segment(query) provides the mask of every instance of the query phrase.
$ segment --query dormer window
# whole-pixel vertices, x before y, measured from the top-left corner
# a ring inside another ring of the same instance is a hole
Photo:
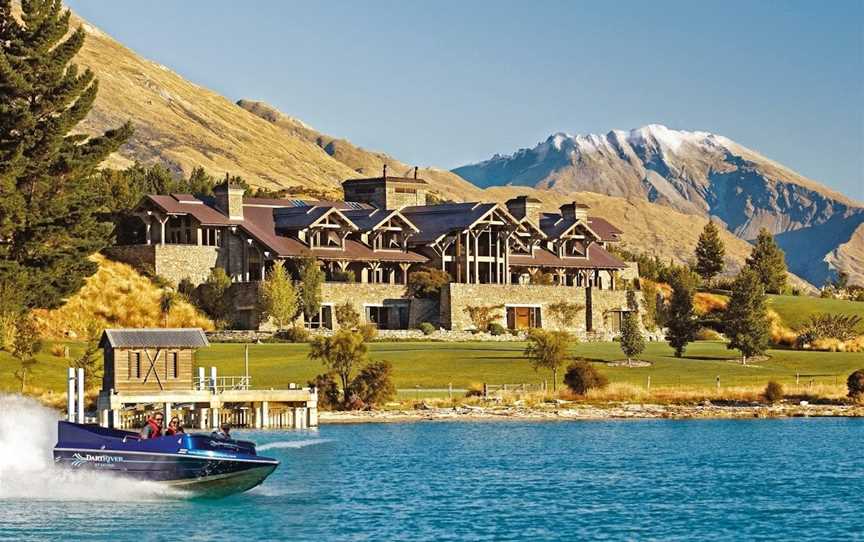
[[[339,232],[332,230],[314,230],[309,233],[309,245],[313,248],[333,248],[340,249],[344,248],[343,239],[339,234]]]
[[[402,250],[403,246],[402,245],[401,232],[393,231],[384,231],[374,237],[373,246],[373,250]]]
[[[584,240],[580,239],[572,239],[564,241],[563,257],[586,257],[586,244]]]

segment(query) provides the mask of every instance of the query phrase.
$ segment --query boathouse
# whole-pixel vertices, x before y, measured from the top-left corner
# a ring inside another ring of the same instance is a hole
[[[167,418],[178,416],[184,426],[206,429],[226,422],[239,427],[281,427],[300,428],[317,426],[317,390],[289,385],[287,389],[255,389],[249,375],[218,376],[215,367],[205,368],[196,362],[196,351],[210,345],[202,329],[152,329],[106,329],[100,340],[104,361],[103,383],[97,402],[100,424],[107,427],[129,428],[142,425],[148,411],[163,410]]]

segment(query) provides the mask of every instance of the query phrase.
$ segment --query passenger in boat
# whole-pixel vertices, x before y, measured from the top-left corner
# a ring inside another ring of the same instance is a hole
[[[180,424],[179,418],[175,416],[176,417],[172,417],[164,434],[167,436],[186,433]]]
[[[222,423],[218,429],[213,431],[211,434],[212,437],[227,440],[231,440],[230,431],[230,425],[227,423]]]
[[[148,418],[147,422],[140,432],[141,439],[148,439],[161,437],[163,433],[162,430],[164,419],[164,414],[161,412],[155,412]]]

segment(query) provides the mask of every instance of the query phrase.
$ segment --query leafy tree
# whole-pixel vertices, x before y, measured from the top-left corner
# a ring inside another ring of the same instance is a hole
[[[602,374],[592,365],[586,361],[581,360],[571,364],[568,368],[565,374],[564,381],[570,390],[579,395],[584,395],[592,389],[600,389],[605,388],[608,384],[608,379]]]
[[[686,345],[694,340],[698,329],[693,301],[694,280],[689,270],[682,267],[676,267],[669,278],[672,292],[666,317],[667,334],[666,339],[675,350],[675,357],[681,357],[686,349]]]
[[[645,350],[645,340],[639,327],[638,318],[638,312],[634,311],[627,311],[623,317],[621,331],[621,348],[626,357],[629,365],[632,357],[637,357]]]
[[[341,304],[336,307],[335,312],[336,318],[338,323],[341,328],[350,329],[357,329],[360,323],[360,314],[354,309],[354,305],[347,301],[343,304]]]
[[[73,367],[84,369],[85,381],[90,382],[92,386],[102,369],[102,362],[103,358],[100,354],[99,340],[103,330],[97,321],[92,321],[87,324],[85,332],[85,337],[87,341],[85,350],[81,356],[72,362]]]
[[[27,313],[21,316],[16,323],[15,328],[15,333],[12,346],[12,355],[19,360],[21,366],[19,370],[15,372],[15,376],[21,381],[21,392],[25,393],[27,375],[32,367],[36,362],[35,356],[42,348],[42,343],[39,332],[32,314]]]
[[[341,330],[328,337],[322,336],[317,337],[311,342],[309,355],[309,359],[321,361],[328,370],[337,374],[340,378],[343,395],[343,400],[346,404],[349,398],[351,377],[354,370],[366,360],[367,352],[367,347],[361,334],[347,330]]]
[[[746,265],[756,272],[762,285],[767,293],[780,294],[785,289],[787,277],[787,270],[784,253],[776,244],[773,237],[766,228],[762,228],[758,235],[750,256],[746,260]]]
[[[364,404],[368,406],[374,406],[383,404],[393,399],[396,395],[396,389],[392,379],[393,365],[388,361],[368,363],[353,380],[350,386],[352,393]]]
[[[730,349],[739,349],[742,354],[742,363],[746,364],[747,357],[763,353],[768,345],[770,337],[770,328],[764,291],[756,272],[749,268],[743,268],[733,283],[730,300],[723,315],[724,329],[726,334],[730,341],[726,346]]]
[[[82,287],[85,279],[96,271],[98,265],[87,257],[108,245],[112,226],[97,216],[105,202],[104,194],[94,188],[98,165],[128,138],[132,131],[129,123],[93,139],[73,131],[89,112],[97,94],[98,85],[91,70],[80,71],[70,62],[84,44],[85,32],[80,27],[69,34],[70,11],[62,9],[60,0],[32,0],[22,2],[20,22],[13,14],[10,0],[0,0],[0,240],[0,281],[8,281],[12,277],[21,282],[25,307],[53,308]]]
[[[9,277],[4,280],[0,280],[0,348],[10,350],[14,339],[16,328],[16,323],[21,316],[23,311],[24,293],[19,282],[14,280],[14,277]]]
[[[408,292],[410,296],[418,298],[427,298],[432,299],[438,297],[442,288],[447,286],[450,281],[450,276],[447,272],[440,269],[429,267],[423,267],[409,273],[408,282]]]
[[[643,296],[644,311],[642,315],[643,324],[647,330],[651,331],[655,330],[657,326],[658,296],[658,291],[655,283],[650,280],[641,280],[641,289]]]
[[[224,323],[228,317],[231,308],[230,304],[229,291],[231,284],[231,279],[223,269],[218,267],[214,267],[207,279],[198,289],[197,300],[200,307],[213,319]]]
[[[701,277],[704,281],[709,282],[717,275],[723,271],[724,265],[725,248],[719,234],[719,230],[714,222],[709,220],[699,237],[695,252],[696,257],[695,270]]]
[[[558,377],[558,370],[569,357],[568,348],[574,339],[569,333],[562,331],[549,331],[535,328],[528,331],[528,344],[525,349],[524,354],[536,372],[540,368],[551,370],[553,374],[553,391],[557,389]]]
[[[325,280],[325,276],[316,259],[310,253],[303,257],[299,263],[300,279],[300,306],[306,322],[310,322],[320,311],[322,300],[321,286]]]
[[[271,317],[276,321],[279,332],[284,328],[285,324],[292,322],[298,313],[298,295],[294,284],[284,266],[284,262],[277,260],[265,278],[259,285],[259,309],[263,318]]]

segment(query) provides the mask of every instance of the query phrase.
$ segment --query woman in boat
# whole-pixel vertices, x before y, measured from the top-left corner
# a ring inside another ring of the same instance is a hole
[[[174,416],[171,419],[165,432],[165,435],[168,436],[185,433],[185,432],[181,425],[178,417]]]
[[[161,412],[156,412],[148,418],[147,422],[140,432],[141,439],[147,439],[162,437],[162,427],[164,420],[164,414]]]

